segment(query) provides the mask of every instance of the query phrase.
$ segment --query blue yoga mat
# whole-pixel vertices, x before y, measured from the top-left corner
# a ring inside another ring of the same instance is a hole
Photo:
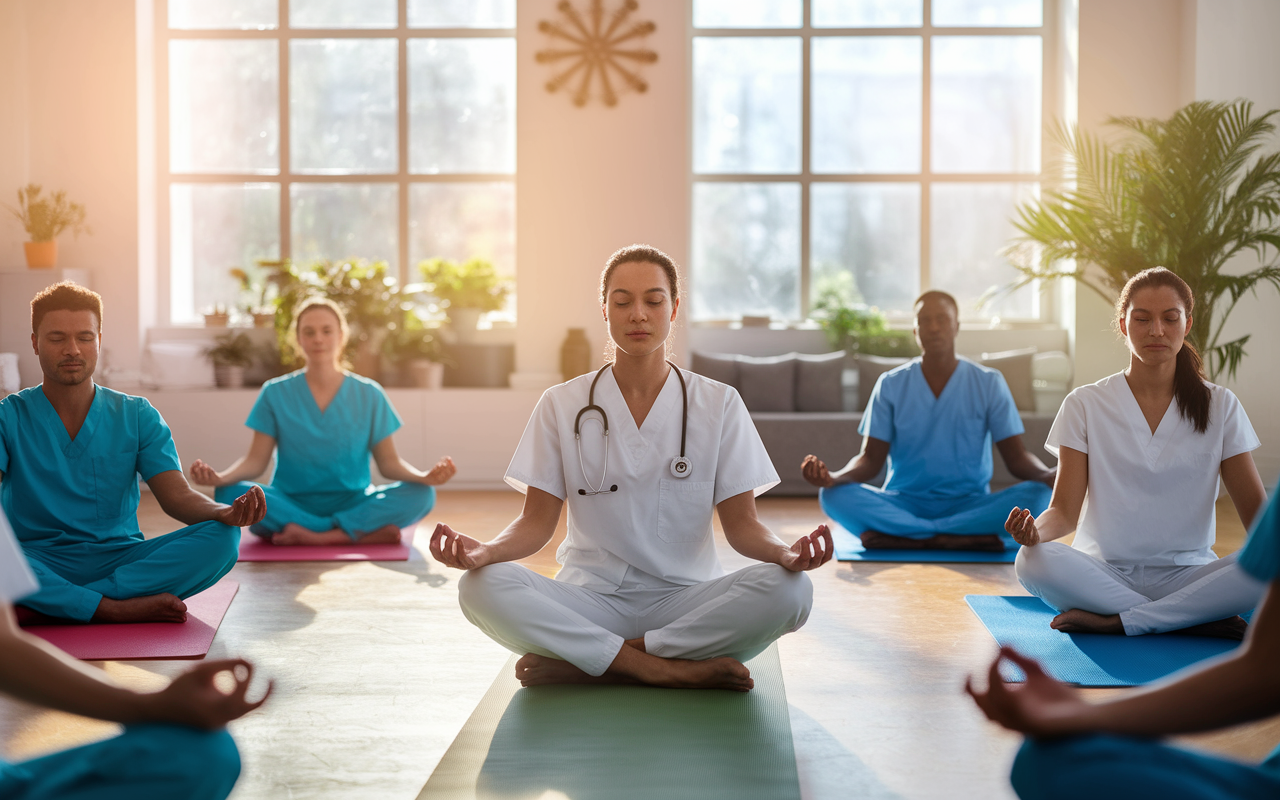
[[[1002,552],[927,550],[895,550],[883,549],[865,550],[858,537],[837,524],[831,523],[837,561],[915,562],[920,563],[1013,563],[1020,546],[1009,536],[1002,534],[1006,549]]]
[[[1135,636],[1061,632],[1051,628],[1049,623],[1057,613],[1038,598],[968,595],[964,599],[999,644],[1010,646],[1039,661],[1048,674],[1062,681],[1088,687],[1134,686],[1152,682],[1198,662],[1233,650],[1240,642],[1215,638],[1172,633]],[[1002,677],[1008,682],[1022,682],[1025,678],[1021,670],[1006,662],[1002,666]]]

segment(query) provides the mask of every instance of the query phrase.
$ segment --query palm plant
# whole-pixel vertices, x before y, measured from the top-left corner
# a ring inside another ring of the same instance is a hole
[[[1076,185],[1045,192],[1044,197],[1021,206],[1013,223],[1023,233],[1004,252],[1022,276],[1007,288],[1011,291],[1037,280],[1073,278],[1113,303],[1130,277],[1148,267],[1165,266],[1189,283],[1197,304],[1189,339],[1204,355],[1211,380],[1223,372],[1234,377],[1251,335],[1222,342],[1225,322],[1240,299],[1266,282],[1280,290],[1280,264],[1268,263],[1239,275],[1223,271],[1233,257],[1250,251],[1265,263],[1269,249],[1280,253],[1280,152],[1259,153],[1275,130],[1273,110],[1254,118],[1250,101],[1230,103],[1196,101],[1180,109],[1170,119],[1114,118],[1107,121],[1127,134],[1114,144],[1072,127],[1058,125],[1052,133],[1067,155],[1061,166]]]

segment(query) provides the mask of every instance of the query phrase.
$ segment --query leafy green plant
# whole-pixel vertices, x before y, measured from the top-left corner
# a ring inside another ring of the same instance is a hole
[[[483,311],[494,311],[502,308],[510,291],[510,283],[499,277],[491,263],[482,259],[474,258],[462,263],[436,258],[419,263],[418,267],[428,292],[440,300],[449,308],[474,308]]]
[[[67,201],[65,191],[54,192],[48,197],[42,197],[42,186],[32,183],[17,190],[18,207],[5,206],[21,223],[33,242],[45,242],[53,240],[68,228],[77,238],[81,231],[93,233],[84,222],[86,214],[83,205]]]
[[[215,345],[205,348],[204,353],[215,366],[232,366],[249,367],[253,362],[257,347],[248,335],[244,333],[229,332],[215,338]]]
[[[449,361],[444,355],[442,345],[434,330],[427,328],[411,307],[405,307],[395,329],[384,341],[384,353],[394,361],[406,361],[416,359],[425,359],[439,363],[445,363]]]
[[[920,353],[910,331],[890,330],[882,313],[876,308],[849,302],[849,295],[836,287],[828,287],[821,290],[814,304],[811,316],[817,320],[822,327],[831,347],[853,353],[882,356],[913,356]]]
[[[1074,169],[1075,187],[1046,191],[1043,198],[1021,206],[1013,223],[1023,233],[1005,252],[1022,276],[1004,290],[1015,290],[1035,280],[1074,279],[1113,303],[1130,277],[1148,267],[1165,266],[1188,283],[1197,301],[1189,340],[1205,355],[1209,376],[1234,375],[1244,355],[1249,334],[1223,342],[1225,321],[1241,298],[1268,283],[1280,290],[1280,265],[1271,262],[1239,275],[1224,271],[1231,258],[1250,251],[1264,262],[1270,250],[1280,250],[1280,152],[1259,152],[1275,131],[1274,110],[1254,118],[1251,103],[1241,100],[1233,103],[1193,102],[1166,119],[1113,118],[1107,123],[1126,134],[1115,144],[1072,127],[1057,126],[1054,136],[1067,155],[1060,166],[1065,178]]]

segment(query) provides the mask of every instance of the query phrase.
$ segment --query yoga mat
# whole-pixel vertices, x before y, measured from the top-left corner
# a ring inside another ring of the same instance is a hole
[[[883,549],[865,550],[858,537],[835,523],[830,524],[838,561],[914,562],[919,563],[1014,563],[1019,546],[1008,534],[1000,534],[1005,542],[1005,550],[1001,552],[929,550],[895,550]]]
[[[1000,645],[1012,646],[1022,653],[1038,660],[1048,674],[1062,681],[1088,687],[1109,687],[1142,685],[1159,679],[1188,666],[1235,649],[1239,642],[1217,638],[1171,633],[1130,636],[1061,632],[1048,627],[1056,612],[1038,598],[968,595],[964,599]],[[1022,682],[1025,678],[1022,671],[1005,662],[1002,666],[1002,677],[1009,682]]]
[[[366,544],[303,546],[279,546],[242,528],[238,562],[290,561],[405,561],[409,559],[414,535],[414,528],[402,529],[400,544]]]
[[[74,657],[84,660],[116,660],[201,658],[206,655],[222,620],[239,587],[238,582],[225,578],[212,587],[186,599],[188,618],[182,623],[77,624],[73,623],[32,625],[23,629],[27,632],[44,639]]]
[[[517,798],[571,798],[575,800],[630,800],[637,797],[671,800],[799,800],[800,792],[787,702],[776,644],[747,664],[757,684],[748,694],[711,690],[681,690],[628,686],[542,686],[522,689],[513,674],[516,657],[510,659],[427,781],[418,800],[491,800]]]

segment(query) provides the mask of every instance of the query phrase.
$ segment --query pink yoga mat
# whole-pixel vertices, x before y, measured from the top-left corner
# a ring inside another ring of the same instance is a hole
[[[414,533],[413,527],[402,529],[400,544],[374,544],[362,545],[354,543],[349,545],[289,546],[279,546],[242,528],[239,561],[405,561],[409,559]]]
[[[189,617],[182,623],[66,624],[43,624],[24,627],[26,632],[44,639],[74,657],[84,660],[114,660],[202,658],[207,654],[219,626],[239,587],[239,582],[225,578],[212,587],[185,600]]]

